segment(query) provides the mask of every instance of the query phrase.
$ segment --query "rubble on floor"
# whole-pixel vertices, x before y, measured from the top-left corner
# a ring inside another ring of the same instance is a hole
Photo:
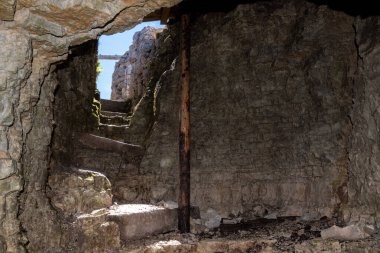
[[[329,252],[333,253],[366,252],[380,252],[380,234],[374,233],[365,239],[347,241],[343,240],[322,240],[321,233],[324,229],[329,228],[335,223],[334,220],[324,219],[317,221],[303,221],[294,217],[271,219],[263,219],[237,224],[222,225],[217,229],[197,234],[185,234],[171,233],[148,237],[142,240],[128,241],[118,253],[229,253],[272,253],[283,252],[310,253]]]
[[[347,240],[355,240],[364,239],[370,237],[374,232],[374,227],[369,225],[353,225],[355,224],[343,227],[341,227],[335,226],[335,225],[327,229],[321,231],[321,237],[324,239],[328,239]]]

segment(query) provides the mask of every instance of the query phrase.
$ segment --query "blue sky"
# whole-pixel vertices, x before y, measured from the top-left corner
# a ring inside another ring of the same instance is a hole
[[[152,22],[145,22],[140,24],[136,26],[130,30],[120,33],[108,36],[104,35],[99,38],[99,44],[98,53],[105,55],[123,55],[127,51],[132,43],[133,39],[133,35],[137,32],[142,30],[146,26],[150,26],[158,28],[163,28],[159,21]],[[103,99],[110,99],[111,93],[112,75],[116,61],[110,60],[100,60],[100,64],[103,70],[100,74],[97,79],[97,86]]]

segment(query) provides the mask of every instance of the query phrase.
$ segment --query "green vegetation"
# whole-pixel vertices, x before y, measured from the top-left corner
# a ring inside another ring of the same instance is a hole
[[[96,129],[99,125],[100,121],[100,112],[101,108],[100,97],[100,93],[98,89],[96,89],[95,92],[92,104],[92,114],[93,118],[95,121]]]
[[[99,61],[97,61],[96,68],[96,72],[97,78],[99,75],[103,70],[101,66]]]

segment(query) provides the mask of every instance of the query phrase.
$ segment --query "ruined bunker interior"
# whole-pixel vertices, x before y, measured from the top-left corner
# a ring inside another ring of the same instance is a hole
[[[135,253],[168,252],[201,253],[275,252],[380,252],[380,96],[380,11],[371,4],[299,0],[236,1],[164,0],[84,0],[78,1],[32,0],[4,0],[0,5],[0,217],[0,253],[128,252]],[[166,25],[166,29],[147,28],[135,35],[130,51],[119,59],[114,74],[118,79],[112,85],[112,100],[101,99],[96,88],[99,35],[120,33],[148,20],[159,20]],[[183,173],[182,111],[188,105],[190,118],[189,174]],[[181,213],[185,191],[189,195],[188,218]],[[184,80],[189,76],[189,102],[183,100]],[[180,176],[188,176],[189,190],[180,181]],[[189,223],[184,230],[180,223],[185,220]]]

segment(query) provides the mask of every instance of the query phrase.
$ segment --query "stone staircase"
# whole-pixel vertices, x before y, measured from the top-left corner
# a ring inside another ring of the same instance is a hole
[[[67,234],[69,246],[72,250],[69,252],[90,252],[94,253],[107,252],[112,252],[119,249],[129,241],[144,238],[148,236],[175,230],[177,221],[176,213],[176,209],[171,209],[158,206],[142,204],[123,204],[119,205],[112,202],[112,195],[111,184],[107,177],[100,173],[81,169],[70,169],[55,171],[49,178],[49,185],[52,192],[52,197],[51,202],[54,207],[62,212],[65,220],[69,221],[68,224]]]
[[[82,168],[87,170],[96,171],[105,175],[112,183],[112,192],[115,200],[119,203],[140,203],[147,198],[149,182],[150,178],[139,171],[139,165],[144,154],[144,150],[141,146],[129,144],[115,140],[91,134],[78,134],[75,138],[75,146],[74,155],[72,158],[72,164],[77,168]]]
[[[95,134],[97,134],[104,137],[123,142],[125,141],[125,136],[129,134],[129,125],[116,125],[102,124],[102,122],[99,126],[99,132]]]
[[[132,241],[175,230],[177,223],[177,213],[175,209],[170,209],[151,205],[133,204],[125,204],[123,205],[113,205],[107,208],[98,209],[91,212],[78,215],[73,225],[73,230],[82,239],[76,247],[77,252],[89,252],[94,253],[109,252],[113,252],[120,249],[125,245]]]
[[[101,109],[99,129],[96,134],[100,136],[123,142],[125,141],[125,137],[128,133],[128,129],[131,121],[131,105],[126,102],[107,100],[101,99]]]
[[[101,126],[104,125],[117,125],[128,126],[130,123],[131,116],[127,113],[119,112],[106,111],[102,111],[100,117],[100,122]]]
[[[74,252],[109,252],[119,248],[128,241],[139,239],[152,235],[176,230],[177,224],[177,209],[145,204],[141,204],[146,197],[140,195],[149,184],[149,180],[139,173],[139,165],[145,152],[143,147],[123,142],[125,133],[121,130],[112,134],[111,138],[107,138],[107,133],[104,129],[126,129],[130,121],[129,115],[119,101],[115,105],[107,101],[106,111],[101,112],[99,135],[88,133],[78,133],[73,136],[74,144],[74,154],[71,161],[72,168],[59,170],[52,173],[49,178],[49,183],[52,193],[52,205],[62,212],[65,217],[75,217],[70,224],[71,236],[76,237],[71,240],[77,242],[72,247]]]

